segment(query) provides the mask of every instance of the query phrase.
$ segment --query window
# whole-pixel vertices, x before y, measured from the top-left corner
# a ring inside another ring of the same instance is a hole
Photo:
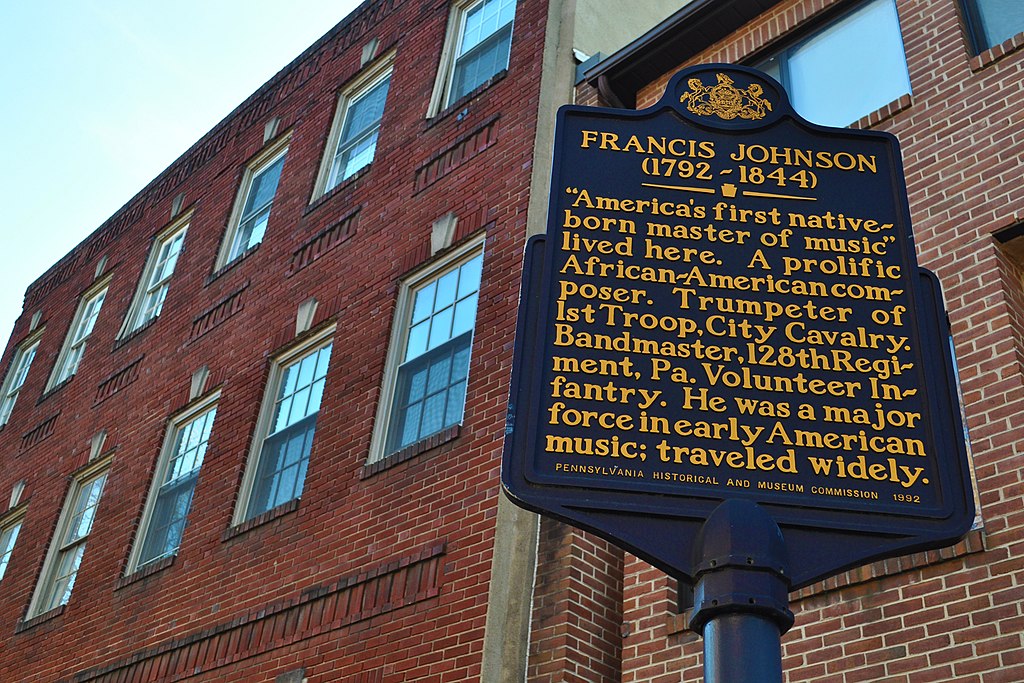
[[[129,562],[129,572],[177,552],[187,520],[197,480],[206,452],[217,408],[211,404],[218,396],[214,396],[172,422],[160,456],[154,478],[154,485],[140,524],[141,531],[134,553]]]
[[[71,378],[77,371],[85,352],[87,341],[92,332],[106,295],[109,278],[99,286],[95,286],[82,297],[77,310],[63,348],[59,356],[49,383],[47,390]]]
[[[84,554],[106,479],[108,461],[100,471],[97,467],[90,468],[89,473],[75,481],[70,492],[42,571],[29,611],[30,618],[64,605],[69,601]]]
[[[871,0],[776,54],[756,67],[778,79],[786,89],[795,110],[808,120],[822,125],[846,126],[910,93],[910,82],[894,0]]]
[[[182,249],[188,225],[187,219],[178,222],[156,239],[140,279],[139,287],[129,311],[127,323],[121,334],[129,334],[159,316],[168,291],[170,278],[174,271],[178,257]]]
[[[15,522],[9,522],[4,526],[0,526],[0,580],[2,580],[5,573],[19,533],[21,525],[21,517],[19,516]]]
[[[287,354],[274,363],[257,431],[253,455],[250,460],[239,508],[245,512],[238,518],[238,522],[245,521],[301,496],[332,349],[330,338],[335,330],[331,329],[300,348]]]
[[[1000,44],[1024,30],[1024,4],[1019,0],[964,0],[964,6],[967,23],[972,37],[975,54]]]
[[[392,54],[368,72],[340,98],[336,116],[328,142],[328,149],[334,151],[325,155],[320,194],[325,193],[371,163],[374,158],[381,121],[385,105],[391,77]]]
[[[378,458],[406,447],[462,421],[466,391],[471,345],[475,322],[483,256],[481,247],[477,243],[468,253],[464,250],[451,261],[406,283],[401,294],[388,364],[391,369],[385,377],[386,390],[380,408],[387,421],[380,421],[376,441],[383,445],[374,450]]]
[[[248,250],[256,246],[263,240],[287,153],[287,137],[271,146],[251,162],[244,175],[241,187],[232,216],[218,263],[221,267],[237,259]]]
[[[31,339],[21,344],[15,354],[10,369],[0,391],[0,426],[5,425],[8,421],[37,351],[41,332]]]
[[[513,26],[516,4],[515,0],[480,0],[454,7],[449,27],[448,43],[442,61],[440,88],[435,94],[435,101],[443,102],[431,108],[433,113],[448,106],[508,67]]]

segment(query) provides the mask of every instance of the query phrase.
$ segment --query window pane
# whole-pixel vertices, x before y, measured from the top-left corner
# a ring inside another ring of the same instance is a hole
[[[452,72],[452,85],[447,99],[449,103],[465,95],[508,66],[509,53],[516,0],[484,0],[468,10],[462,18],[461,35]]]
[[[41,591],[39,604],[32,614],[36,615],[67,603],[70,597],[86,546],[85,540],[90,533],[106,477],[106,472],[91,481],[81,484],[74,493],[74,499],[66,510],[68,516],[65,528],[60,538],[60,545],[53,562],[44,573],[46,582]]]
[[[414,300],[414,305],[412,318],[412,322],[416,323],[425,319],[429,316],[434,309],[434,294],[436,290],[436,281],[433,281],[417,291]]]
[[[408,360],[421,354],[427,350],[427,343],[429,328],[429,322],[423,322],[410,329],[405,360]]]
[[[437,282],[437,292],[435,298],[434,310],[436,311],[451,305],[455,299],[459,270],[455,269],[440,278]]]
[[[0,426],[6,424],[9,419],[21,388],[26,380],[29,369],[34,359],[39,342],[37,341],[26,348],[19,350],[12,364],[6,383],[5,391],[0,404]]]
[[[454,318],[451,335],[455,336],[472,330],[474,326],[477,306],[477,297],[475,292],[471,296],[459,302],[454,309]]]
[[[67,603],[70,598],[85,549],[85,544],[81,543],[59,556],[57,565],[52,582],[39,611],[45,612]]]
[[[976,51],[981,51],[1000,44],[1024,30],[1024,4],[1019,0],[967,0],[967,10],[975,35]]]
[[[284,161],[285,156],[283,155],[270,165],[256,174],[253,178],[250,190],[242,216],[247,216],[260,209],[273,200],[276,191]]]
[[[53,384],[57,384],[69,378],[76,373],[86,347],[86,342],[94,326],[105,299],[106,288],[80,303],[78,321],[69,337],[65,343],[67,348],[59,369],[53,380]]]
[[[808,120],[824,125],[846,126],[910,92],[910,83],[894,0],[872,0],[819,32],[789,48],[758,67],[779,78],[787,90],[795,110]]]
[[[273,201],[287,154],[283,152],[277,159],[251,176],[238,226],[233,237],[227,260],[233,260],[262,241],[270,215]]]
[[[451,334],[451,325],[454,312],[453,308],[449,307],[436,314],[432,320],[430,336],[428,348],[434,348],[448,340]]]
[[[465,395],[465,383],[468,367],[471,334],[465,334],[400,367],[392,418],[392,435],[388,444],[389,452],[399,449],[455,424],[461,420]]]
[[[493,76],[507,67],[512,33],[510,24],[461,57],[456,61],[453,78],[452,92],[449,101],[454,101],[467,94]]]
[[[433,394],[447,387],[451,373],[451,366],[452,358],[447,354],[445,354],[432,363],[428,371],[427,394]]]
[[[0,531],[0,581],[3,578],[19,533],[21,524],[17,523]]]
[[[388,454],[458,423],[462,418],[468,368],[482,266],[482,253],[478,253],[413,291],[413,313],[402,364],[398,369],[384,449]]]
[[[191,476],[180,478],[161,488],[152,513],[139,561],[139,566],[175,553],[179,547],[198,476],[197,472]]]
[[[302,492],[305,464],[308,459],[315,428],[316,414],[271,436],[264,442],[251,498],[249,514],[250,518],[300,496]]]
[[[445,394],[438,394],[430,397],[424,402],[422,422],[420,433],[425,436],[441,430],[444,426],[443,421],[445,410]]]
[[[176,552],[180,544],[198,477],[205,455],[217,409],[212,408],[182,425],[173,433],[173,447],[169,454],[165,473],[143,535],[143,545],[138,562],[140,566]]]
[[[259,455],[252,489],[246,513],[247,519],[301,496],[319,409],[323,394],[332,348],[330,344],[307,354],[281,369],[280,388],[268,435],[263,442]]]
[[[375,84],[367,91],[357,95],[350,101],[344,114],[344,123],[339,139],[326,189],[329,189],[351,176],[371,162],[375,154],[380,124],[384,109],[390,81],[390,73],[386,78]]]
[[[450,389],[448,395],[447,410],[445,418],[445,423],[449,425],[459,423],[462,418],[465,399],[465,394],[466,384],[464,381],[453,385]]]
[[[474,293],[478,290],[480,281],[483,257],[480,255],[462,265],[460,269],[459,284],[457,297],[461,299]]]
[[[183,228],[161,243],[153,256],[153,262],[142,300],[135,314],[135,319],[130,330],[138,329],[161,313],[162,306],[167,294],[170,278],[173,273],[179,255],[181,251],[186,232]]]
[[[63,543],[67,544],[72,543],[85,537],[89,534],[95,517],[95,513],[101,496],[105,479],[104,475],[84,485],[78,495]]]

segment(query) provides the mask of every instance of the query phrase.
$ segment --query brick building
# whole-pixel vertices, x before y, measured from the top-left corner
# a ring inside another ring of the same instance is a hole
[[[1024,66],[1024,8],[1019,3],[984,0],[738,0],[732,3],[692,2],[640,39],[587,71],[579,103],[644,108],[660,99],[669,78],[685,65],[721,62],[759,67],[784,83],[797,112],[818,123],[889,131],[898,137],[902,150],[919,264],[935,272],[942,282],[956,352],[975,475],[978,516],[974,530],[956,547],[877,562],[794,592],[790,597],[797,624],[783,638],[783,666],[789,681],[1024,681],[1024,468],[1019,411],[1024,403],[1021,347],[1023,190],[1020,183],[1023,96],[1019,84]],[[701,680],[701,642],[687,629],[675,581],[627,554],[623,563],[622,670],[607,680],[638,681]],[[562,531],[586,539],[592,559],[608,547],[574,531]]]
[[[507,545],[535,535],[536,521],[500,502],[498,472],[522,250],[528,231],[542,229],[545,179],[554,109],[571,98],[577,55],[614,51],[670,13],[655,2],[627,12],[610,2],[519,0],[368,0],[242,104],[31,286],[3,359],[0,489],[0,681],[331,681],[470,680],[514,675],[525,666],[532,558],[509,562]]]
[[[687,628],[676,581],[594,536],[513,508],[498,492],[498,474],[523,245],[528,234],[543,231],[552,114],[573,96],[576,63],[596,54],[574,96],[582,103],[641,108],[658,100],[668,78],[684,65],[715,61],[760,66],[787,84],[799,112],[815,121],[892,131],[901,140],[920,261],[942,279],[958,356],[980,505],[977,527],[957,547],[876,563],[793,593],[796,626],[782,639],[789,681],[1024,681],[1024,545],[1017,407],[1024,398],[1021,352],[1024,192],[1018,181],[1024,19],[1015,4],[984,0],[700,0],[624,7],[595,0],[479,0],[473,2],[369,0],[241,105],[30,288],[0,367],[0,681],[492,681],[685,681],[701,679],[701,643]],[[842,65],[843,97],[823,89]]]

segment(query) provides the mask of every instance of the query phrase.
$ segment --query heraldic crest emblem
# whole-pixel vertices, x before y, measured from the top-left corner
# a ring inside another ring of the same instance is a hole
[[[691,90],[680,97],[680,103],[686,103],[689,112],[703,116],[716,115],[725,120],[732,120],[738,118],[750,120],[758,120],[764,118],[767,112],[772,110],[771,103],[761,97],[765,91],[760,84],[754,83],[745,89],[737,88],[732,78],[723,73],[717,73],[717,85],[707,86],[698,78],[691,78],[686,82]]]

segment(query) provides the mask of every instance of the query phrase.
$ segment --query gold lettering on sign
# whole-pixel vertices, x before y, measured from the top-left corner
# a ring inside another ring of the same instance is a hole
[[[911,291],[918,272],[906,267],[914,249],[900,222],[901,208],[889,198],[889,153],[842,136],[741,137],[676,124],[659,129],[640,117],[635,121],[589,119],[568,136],[573,153],[587,162],[570,164],[552,204],[549,232],[550,280],[543,382],[538,391],[540,430],[538,462],[550,475],[600,478],[602,486],[712,491],[711,495],[745,494],[774,501],[797,497],[802,505],[865,504],[897,506],[935,504],[935,455],[927,421],[929,406],[922,390]],[[693,77],[679,100],[690,113],[727,120],[761,120],[773,109],[761,84],[740,88],[728,74],[718,73],[714,84]]]

